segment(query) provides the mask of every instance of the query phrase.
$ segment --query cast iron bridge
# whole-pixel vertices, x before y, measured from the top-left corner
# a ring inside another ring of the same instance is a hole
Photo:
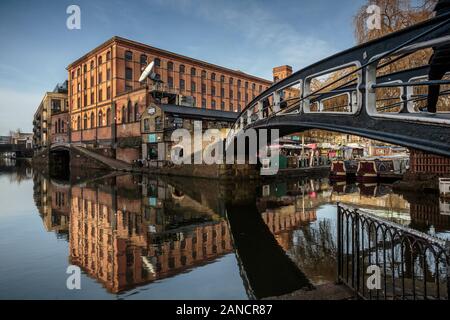
[[[428,80],[429,65],[423,64],[417,67],[411,67],[418,55],[432,51],[436,46],[450,45],[450,14],[446,14],[334,55],[296,72],[290,76],[276,83],[251,101],[240,114],[228,138],[233,138],[247,129],[279,129],[282,136],[311,129],[320,129],[356,135],[440,155],[450,157],[450,100],[448,86],[450,82],[449,72],[442,80]],[[428,93],[427,88],[431,85],[441,85],[440,98],[444,105],[444,110],[438,109],[438,114],[427,114],[419,112],[418,107],[426,105]]]

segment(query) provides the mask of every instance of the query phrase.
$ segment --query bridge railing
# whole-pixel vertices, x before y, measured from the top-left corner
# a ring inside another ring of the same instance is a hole
[[[369,213],[338,204],[337,221],[337,280],[353,289],[360,298],[367,299],[382,299],[386,300],[401,299],[413,300],[432,299],[449,299],[450,287],[450,251],[449,242],[428,235],[379,218]]]
[[[423,116],[418,114],[417,104],[426,99],[427,93],[417,92],[417,87],[427,87],[434,84],[449,85],[450,80],[427,81],[429,67],[426,63],[418,67],[405,68],[399,72],[383,73],[383,70],[396,63],[407,60],[412,54],[429,50],[434,46],[450,44],[450,14],[446,14],[344,51],[309,66],[276,83],[258,96],[245,107],[235,123],[235,134],[247,126],[280,115],[325,113],[352,116],[364,111],[371,117],[400,119],[450,125],[450,118]],[[450,90],[445,89],[439,94],[448,95]]]

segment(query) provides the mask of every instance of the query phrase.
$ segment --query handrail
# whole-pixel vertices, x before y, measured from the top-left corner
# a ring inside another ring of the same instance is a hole
[[[364,299],[443,299],[448,300],[450,292],[450,242],[386,220],[368,212],[337,203],[337,281],[345,284],[354,290],[356,295]],[[367,270],[375,270],[377,286],[369,288]]]
[[[292,98],[299,101],[299,106],[296,104],[273,112],[263,119],[267,120],[279,114],[291,112],[301,105],[302,102],[311,97],[318,97],[332,93],[340,93],[364,89],[366,86],[365,79],[355,87],[343,88],[346,85],[351,84],[358,79],[353,79],[329,92],[319,93],[326,89],[347,78],[377,63],[383,59],[393,54],[419,40],[429,35],[450,23],[450,13],[448,13],[383,37],[349,49],[322,60],[314,64],[296,72],[290,76],[276,83],[256,97],[240,112],[238,118],[234,124],[239,126],[243,114],[248,115],[249,109],[258,107],[259,111],[261,101],[286,88],[295,83],[301,83],[305,86],[305,80],[310,74],[317,73],[317,69],[325,71],[330,64],[345,64],[345,61],[354,61],[352,54],[361,54],[362,58],[357,58],[363,63],[347,74],[315,91],[304,95],[305,88],[301,91],[303,96]],[[383,48],[380,44],[386,41],[391,40],[395,43],[394,39],[399,39],[402,43],[387,51],[383,52]],[[377,69],[385,67],[407,56],[412,52],[407,52],[377,67]],[[444,81],[430,82],[427,85],[436,84],[449,84],[450,82]],[[384,84],[372,84],[369,89],[380,87]],[[391,84],[385,87],[399,87],[408,85]],[[367,56],[367,52],[375,53],[371,57]],[[376,50],[382,51],[376,56]],[[278,100],[274,105],[279,106]],[[415,36],[414,32],[421,32]],[[427,37],[424,41],[430,41]],[[419,85],[415,82],[414,86]]]

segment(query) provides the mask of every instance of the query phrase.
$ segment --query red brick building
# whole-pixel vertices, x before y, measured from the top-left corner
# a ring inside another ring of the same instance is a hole
[[[162,81],[159,91],[174,93],[181,98],[189,97],[192,105],[199,108],[238,112],[248,103],[260,93],[271,85],[271,81],[252,76],[239,71],[226,68],[122,38],[113,37],[72,63],[67,68],[69,75],[69,113],[72,143],[82,143],[97,148],[111,149],[111,155],[128,162],[139,157],[140,135],[140,117],[150,102],[155,102],[152,94],[153,84],[138,82],[143,69],[150,61],[154,61],[156,78]]]

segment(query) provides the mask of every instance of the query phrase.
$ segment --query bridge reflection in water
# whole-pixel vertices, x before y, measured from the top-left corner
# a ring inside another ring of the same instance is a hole
[[[336,210],[334,203],[338,201],[367,209],[379,216],[423,231],[445,236],[450,229],[450,216],[439,215],[439,199],[430,200],[423,206],[419,197],[410,197],[394,194],[389,185],[331,185],[326,178],[274,181],[254,186],[236,183],[228,184],[205,180],[124,175],[107,177],[88,182],[68,183],[52,180],[36,174],[34,178],[35,201],[46,228],[69,242],[69,263],[80,266],[87,275],[99,282],[111,293],[120,293],[205,266],[229,254],[236,254],[241,277],[249,298],[263,298],[283,295],[300,289],[310,291],[321,285],[335,282],[337,261]]]

